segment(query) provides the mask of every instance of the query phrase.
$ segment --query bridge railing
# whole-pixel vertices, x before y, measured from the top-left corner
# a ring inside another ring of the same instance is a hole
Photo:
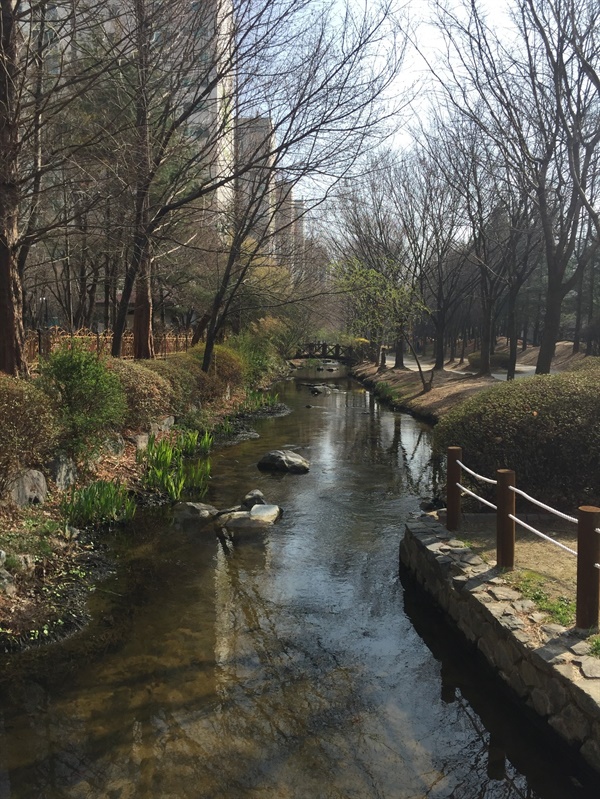
[[[468,495],[496,512],[496,558],[498,568],[513,569],[515,564],[515,526],[518,525],[577,560],[576,615],[576,626],[583,629],[597,628],[600,620],[600,508],[593,506],[579,506],[577,517],[567,515],[537,500],[516,487],[515,471],[504,469],[497,470],[495,479],[478,474],[462,463],[462,448],[449,446],[447,453],[447,507],[446,528],[453,532],[460,529],[462,495]],[[516,494],[547,512],[577,526],[577,550],[572,549],[519,519],[515,514]],[[462,484],[461,478],[463,471],[476,481],[496,486],[496,503],[490,502]]]
[[[357,347],[350,345],[343,345],[338,343],[318,342],[311,342],[300,345],[297,349],[294,358],[330,358],[338,360],[359,361],[369,356],[369,348]]]

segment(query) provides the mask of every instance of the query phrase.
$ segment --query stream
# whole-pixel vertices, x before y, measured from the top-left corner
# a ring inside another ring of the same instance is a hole
[[[119,556],[119,570],[91,596],[92,622],[85,631],[36,655],[36,676],[24,657],[19,677],[0,691],[0,799],[425,799],[597,799],[600,785],[508,698],[499,682],[407,578],[398,578],[398,548],[404,520],[432,490],[430,429],[413,418],[381,407],[371,394],[337,370],[331,373],[303,371],[275,388],[292,413],[251,422],[258,436],[212,452],[212,478],[206,501],[225,509],[256,487],[285,512],[268,532],[248,534],[224,547],[211,530],[174,526],[168,508],[141,511],[131,529],[115,533],[112,544]],[[259,472],[255,464],[262,454],[274,448],[294,448],[312,463],[307,475],[272,475]],[[329,384],[316,396],[306,383]]]

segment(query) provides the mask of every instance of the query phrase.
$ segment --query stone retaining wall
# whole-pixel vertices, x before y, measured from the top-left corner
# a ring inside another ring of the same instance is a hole
[[[576,748],[590,766],[600,772],[600,659],[590,656],[585,633],[544,622],[545,615],[536,610],[535,604],[510,587],[500,574],[450,533],[434,517],[424,515],[409,518],[400,548],[400,559],[425,589],[452,618],[466,638],[476,646],[514,692],[541,717],[570,745]]]

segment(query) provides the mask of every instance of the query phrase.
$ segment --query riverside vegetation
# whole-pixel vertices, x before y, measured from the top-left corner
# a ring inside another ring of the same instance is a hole
[[[81,627],[86,620],[85,599],[95,580],[113,566],[103,546],[103,529],[132,520],[139,502],[174,501],[192,491],[195,498],[203,495],[210,477],[209,453],[214,440],[230,437],[239,427],[238,418],[274,409],[278,398],[261,389],[287,368],[270,341],[257,335],[250,341],[246,335],[215,348],[208,373],[202,370],[203,346],[164,359],[139,363],[98,357],[76,343],[68,343],[41,362],[35,375],[25,380],[0,375],[0,651],[11,651],[61,637]],[[59,453],[77,466],[77,482],[62,492],[50,481],[47,501],[19,509],[10,499],[11,485],[24,468],[37,468],[49,475],[48,465]],[[136,448],[135,436],[170,416],[177,422],[169,431],[149,434],[147,449]]]

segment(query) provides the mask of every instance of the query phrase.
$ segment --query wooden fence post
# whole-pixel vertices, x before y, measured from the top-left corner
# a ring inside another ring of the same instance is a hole
[[[457,484],[460,483],[461,469],[458,463],[462,458],[462,449],[459,447],[448,447],[447,454],[447,469],[446,492],[447,497],[446,504],[446,526],[449,531],[454,531],[458,530],[460,526],[461,506],[461,493]]]
[[[496,471],[497,481],[497,489],[496,493],[497,499],[497,566],[502,568],[513,569],[515,560],[515,523],[513,519],[509,518],[509,514],[515,515],[516,494],[509,488],[515,486],[515,471],[507,469],[500,469]]]
[[[581,506],[578,510],[577,584],[576,595],[576,626],[583,629],[598,628],[600,613],[600,570],[596,568],[594,564],[600,563],[600,535],[595,530],[600,527],[600,508],[593,506]]]

